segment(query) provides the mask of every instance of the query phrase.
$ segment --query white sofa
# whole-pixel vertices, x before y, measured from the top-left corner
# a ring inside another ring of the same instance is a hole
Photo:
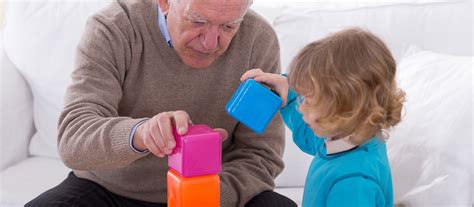
[[[383,38],[392,50],[399,64],[397,77],[399,84],[408,94],[402,123],[392,133],[387,145],[393,176],[395,203],[407,206],[471,206],[474,191],[472,172],[474,146],[472,132],[474,127],[472,119],[473,87],[473,35],[472,0],[406,0],[395,3],[391,1],[358,1],[366,3],[332,3],[328,1],[321,3],[264,4],[256,0],[253,7],[272,23],[280,39],[283,66],[287,66],[292,57],[304,44],[347,26],[359,26],[369,29]],[[87,17],[107,4],[110,0],[66,0],[58,1],[7,1],[5,25],[1,31],[0,54],[1,87],[0,108],[0,206],[20,206],[63,180],[69,171],[58,158],[56,146],[56,124],[62,106],[65,89],[70,81],[69,75],[73,67],[74,50],[82,32]],[[284,157],[286,168],[277,179],[277,190],[301,204],[305,176],[311,158],[297,149],[288,133],[286,150]]]

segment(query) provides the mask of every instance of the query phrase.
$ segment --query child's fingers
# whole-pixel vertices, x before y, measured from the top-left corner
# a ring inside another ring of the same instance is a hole
[[[240,80],[243,81],[249,79],[254,78],[259,75],[264,74],[266,74],[260,69],[252,69],[248,71],[243,74]]]
[[[259,75],[254,78],[255,81],[259,82],[264,83],[272,87],[275,85],[275,81],[271,76],[267,75]]]
[[[253,70],[248,70],[250,71],[245,72],[241,78],[241,81],[244,81],[248,79],[254,78],[257,74],[257,72]]]
[[[273,90],[280,94],[280,89],[278,79],[273,76],[270,74],[266,74],[264,75],[259,76],[253,79],[255,80],[255,81],[266,84],[268,86]]]

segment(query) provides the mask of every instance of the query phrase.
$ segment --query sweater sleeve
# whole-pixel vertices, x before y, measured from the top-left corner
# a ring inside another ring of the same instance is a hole
[[[128,117],[120,117],[118,111],[118,106],[123,94],[121,86],[125,77],[126,69],[131,57],[130,47],[127,41],[127,30],[120,30],[118,26],[106,18],[97,14],[88,20],[85,31],[79,44],[76,53],[75,67],[72,74],[72,84],[68,87],[65,97],[65,106],[59,118],[58,143],[59,153],[64,163],[69,167],[76,170],[102,170],[123,167],[146,155],[144,154],[136,153],[130,148],[129,139],[132,129],[142,119],[135,119]]]
[[[290,89],[289,90],[288,97],[288,101],[286,106],[280,110],[280,113],[286,126],[291,130],[294,143],[303,151],[306,153],[314,156],[317,152],[317,151],[323,143],[323,139],[315,135],[312,130],[303,120],[302,114],[297,110],[298,105],[297,101],[298,95],[297,93]]]
[[[385,206],[385,198],[383,195],[382,191],[377,183],[371,179],[360,176],[354,176],[341,180],[334,184],[328,195],[327,200],[327,207],[352,206],[356,207],[375,206],[380,207]]]
[[[223,169],[220,175],[221,179],[221,206],[244,206],[248,201],[261,192],[274,189],[274,179],[282,172],[284,165],[282,158],[285,142],[283,124],[279,115],[277,114],[267,127],[265,131],[262,135],[258,135],[240,123],[236,127],[231,136],[232,147],[227,151],[223,153]],[[265,24],[264,28],[267,32],[256,39],[251,58],[252,59],[251,68],[260,68],[266,72],[276,73],[280,73],[280,58],[278,41],[274,32],[270,26]]]

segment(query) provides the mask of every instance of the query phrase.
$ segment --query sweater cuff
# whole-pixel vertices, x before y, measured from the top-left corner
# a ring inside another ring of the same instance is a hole
[[[110,133],[111,139],[111,145],[113,153],[116,154],[118,159],[126,160],[133,159],[137,159],[144,156],[149,153],[137,153],[133,151],[130,147],[130,136],[132,135],[132,131],[133,127],[138,126],[136,125],[143,121],[146,119],[127,119],[119,122],[113,127]]]
[[[134,126],[131,131],[129,140],[129,145],[130,149],[136,153],[142,153],[140,154],[147,153],[150,151],[146,150],[142,150],[144,151],[135,148],[133,145],[134,136],[137,128],[146,121],[149,119],[143,119]]]

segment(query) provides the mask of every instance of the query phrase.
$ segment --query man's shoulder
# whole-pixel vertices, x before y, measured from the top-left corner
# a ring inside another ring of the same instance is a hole
[[[271,27],[269,22],[262,16],[252,9],[248,9],[246,14],[244,17],[244,22],[247,22],[252,23],[256,25],[264,25],[269,26]]]
[[[271,39],[276,38],[276,34],[271,24],[263,17],[252,9],[248,9],[241,26],[241,31],[247,34],[253,34],[258,38],[268,39],[269,38]]]
[[[154,6],[152,0],[114,0],[108,5],[93,15],[92,18],[100,20],[103,24],[113,24],[119,26],[130,26],[133,22],[146,17],[152,14],[151,9]]]

